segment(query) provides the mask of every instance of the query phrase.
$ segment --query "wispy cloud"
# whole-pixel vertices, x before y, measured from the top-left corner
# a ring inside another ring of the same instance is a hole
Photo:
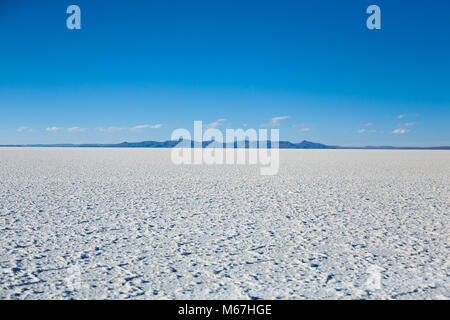
[[[289,119],[289,116],[279,116],[271,118],[269,123],[267,124],[263,124],[260,126],[265,127],[272,127],[279,126],[281,121]]]
[[[137,125],[133,127],[129,128],[129,130],[134,131],[142,130],[150,128],[150,125],[146,124],[142,124],[144,125]]]
[[[54,127],[49,127],[45,129],[47,132],[55,132],[63,130],[63,128],[59,127],[52,126]]]
[[[364,123],[361,127],[364,127],[356,131],[358,134],[369,133],[375,133],[378,132],[374,129],[370,129],[370,130],[368,129],[374,125],[372,122],[366,122],[368,123]]]
[[[128,128],[122,128],[114,126],[111,126],[106,128],[100,127],[95,129],[101,132],[116,132],[125,130]]]
[[[84,128],[82,128],[77,126],[76,126],[74,127],[68,128],[67,131],[70,132],[83,132],[87,129]]]
[[[118,126],[102,127],[97,128],[95,129],[101,132],[108,132],[113,133],[111,132],[131,131],[138,131],[147,129],[151,128],[152,129],[157,129],[161,128],[164,124],[157,124],[153,125],[145,124],[141,124],[143,125],[138,125],[131,127],[116,127]]]
[[[281,121],[286,120],[290,117],[288,116],[277,116],[279,117],[275,117],[271,119],[270,124],[272,126],[277,126],[279,125]]]
[[[311,131],[311,128],[307,127],[306,128],[304,124],[294,124],[293,123],[292,128],[296,129],[294,128],[298,128],[300,132],[306,132]]]
[[[222,125],[222,123],[226,121],[228,119],[222,118],[220,119],[219,119],[211,123],[205,125],[203,126],[207,129],[212,128],[216,128]]]
[[[402,128],[398,128],[392,131],[394,132],[391,133],[396,134],[405,134],[409,132],[409,130],[407,129]]]
[[[31,132],[32,130],[33,129],[27,126],[22,126],[16,129],[17,132]]]
[[[393,134],[405,134],[410,132],[411,130],[407,128],[411,128],[412,127],[417,123],[413,122],[406,122],[408,123],[399,124],[397,128],[392,131]]]
[[[418,116],[417,114],[413,113],[403,113],[405,114],[401,114],[397,116],[397,119],[403,119],[409,117],[414,117]]]

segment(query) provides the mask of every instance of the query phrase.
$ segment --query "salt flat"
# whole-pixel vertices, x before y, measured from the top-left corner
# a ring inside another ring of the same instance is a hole
[[[74,149],[0,148],[0,299],[203,299],[302,299],[306,298],[359,299],[445,299],[450,297],[449,233],[450,201],[450,151],[316,150],[280,150],[280,172],[274,176],[260,176],[258,166],[240,165],[172,165],[169,149]]]

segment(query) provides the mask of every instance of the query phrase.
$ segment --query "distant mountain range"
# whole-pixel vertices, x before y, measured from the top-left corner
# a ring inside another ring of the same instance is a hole
[[[0,147],[60,147],[93,148],[172,148],[177,146],[182,140],[170,140],[162,142],[154,141],[130,142],[124,142],[117,144],[40,144],[18,145],[0,145]],[[279,149],[386,149],[393,150],[391,149],[410,150],[450,150],[450,146],[426,147],[404,147],[382,146],[349,147],[341,146],[332,146],[303,140],[302,142],[294,143],[287,141],[279,141]],[[204,148],[208,146],[231,148],[235,148],[244,144],[247,149],[251,145],[253,146],[258,144],[255,142],[251,143],[248,141],[236,142],[233,144],[221,143],[213,141],[202,141],[202,147]],[[185,144],[194,147],[194,142],[186,139]],[[270,141],[268,141],[266,146],[271,147]]]

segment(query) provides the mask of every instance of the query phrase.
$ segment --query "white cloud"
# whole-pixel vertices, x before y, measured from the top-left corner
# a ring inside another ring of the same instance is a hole
[[[63,128],[59,127],[52,126],[54,127],[49,127],[45,129],[47,132],[55,132],[63,130]]]
[[[26,126],[22,126],[18,128],[17,127],[17,132],[31,132],[32,130],[32,128]]]
[[[279,126],[281,121],[288,119],[289,119],[289,116],[279,116],[271,118],[269,123],[267,124],[262,124],[261,127],[272,127]]]
[[[405,134],[409,132],[409,130],[402,128],[396,128],[398,129],[393,130],[393,134]]]
[[[95,129],[101,132],[110,132],[131,131],[137,131],[151,128],[154,129],[162,128],[163,124],[157,124],[153,125],[145,124],[141,124],[143,125],[138,125],[131,127],[119,127],[115,126],[105,127],[107,128],[101,127]]]
[[[216,128],[222,125],[222,123],[226,121],[228,119],[222,118],[220,119],[219,119],[211,123],[205,125],[204,127],[208,129],[209,128]]]
[[[415,125],[415,122],[408,122],[410,123],[405,123],[403,126],[407,127],[411,127]]]
[[[401,114],[397,116],[397,119],[403,119],[409,117],[414,117],[418,116],[418,114],[414,114],[406,113],[405,114]]]
[[[307,127],[306,128],[304,124],[293,124],[291,127],[295,129],[297,129],[298,128],[300,132],[306,132],[311,131],[311,128]]]
[[[279,117],[275,117],[271,119],[270,124],[272,126],[277,126],[281,123],[280,122],[289,118],[289,116],[277,116]]]
[[[357,131],[358,134],[369,133],[374,133],[378,132],[374,129],[370,129],[369,131],[369,127],[372,127],[373,125],[374,124],[371,122],[366,123],[361,126],[363,127],[365,127],[358,130]]]
[[[146,129],[151,127],[149,126],[151,125],[145,124],[141,125],[137,125],[133,127],[129,128],[129,130],[134,131]],[[127,129],[126,127],[125,130]]]
[[[76,126],[74,127],[68,128],[67,131],[70,132],[83,132],[87,129],[84,128],[82,128],[77,126]]]
[[[104,128],[100,127],[101,128],[97,128],[95,129],[101,132],[113,132],[122,131],[126,129],[124,128],[117,127],[113,126],[109,126],[111,127]]]

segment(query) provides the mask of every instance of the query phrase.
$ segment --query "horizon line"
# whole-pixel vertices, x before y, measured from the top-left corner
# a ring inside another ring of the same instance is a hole
[[[119,143],[57,143],[47,144],[43,143],[25,144],[4,144],[0,145],[3,148],[18,147],[23,148],[44,147],[79,148],[174,148],[178,145],[163,145],[165,144],[183,141],[189,141],[192,143],[201,143],[202,145],[200,148],[207,148],[211,143],[216,142],[224,144],[223,148],[230,148],[229,144],[233,143],[233,148],[238,148],[237,143],[257,143],[259,144],[257,140],[235,140],[231,142],[211,140],[205,141],[199,141],[188,139],[187,140],[180,139],[176,140],[165,140],[161,141],[153,140],[147,140],[135,142],[124,141]],[[410,149],[415,150],[450,150],[450,145],[443,145],[426,147],[420,146],[401,146],[379,145],[354,146],[328,145],[305,140],[295,143],[288,140],[280,140],[278,148],[281,149],[392,149],[401,149],[406,150]],[[265,140],[266,144],[271,144],[271,140]],[[159,144],[161,145],[144,145],[149,143]],[[191,146],[191,148],[197,148],[200,146]],[[244,145],[244,148],[249,148],[250,146]],[[280,146],[280,142],[285,145]],[[208,145],[203,146],[204,142]]]

